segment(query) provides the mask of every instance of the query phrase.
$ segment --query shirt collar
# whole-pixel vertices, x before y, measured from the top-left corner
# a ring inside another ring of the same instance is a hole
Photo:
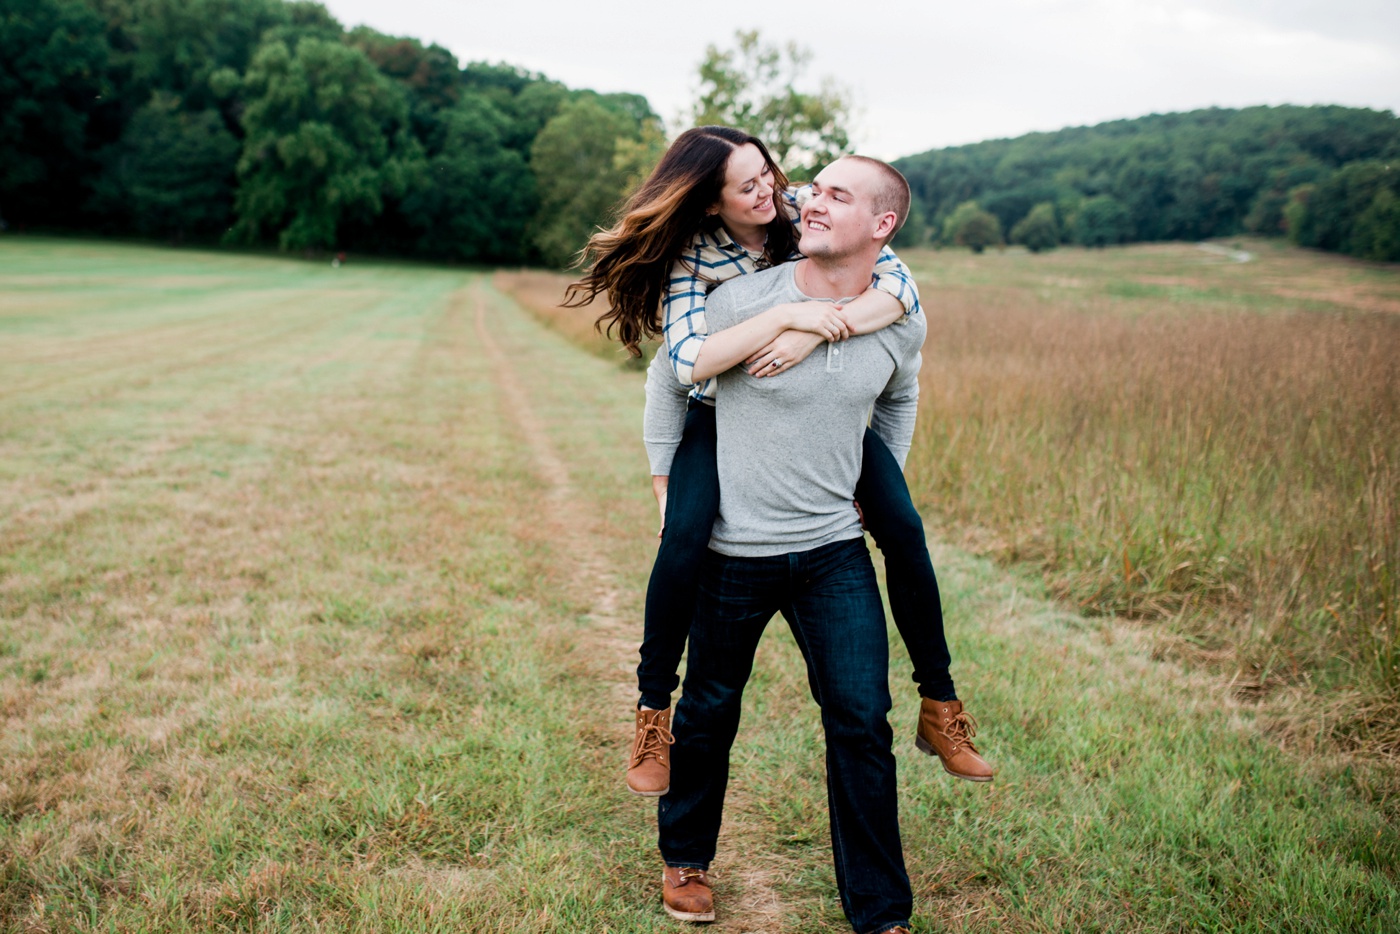
[[[763,256],[763,249],[756,252],[747,249],[734,240],[726,228],[721,223],[716,225],[712,233],[716,247],[746,253],[752,258],[757,259]]]

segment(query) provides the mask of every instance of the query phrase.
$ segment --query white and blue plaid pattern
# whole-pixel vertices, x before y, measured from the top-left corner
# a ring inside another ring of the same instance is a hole
[[[747,250],[733,240],[722,226],[712,232],[700,231],[693,237],[672,269],[663,298],[663,335],[665,348],[677,378],[683,385],[692,385],[691,397],[714,401],[717,386],[714,377],[696,384],[691,374],[699,350],[708,333],[704,312],[707,294],[720,284],[737,276],[752,273],[769,265],[761,253]],[[896,297],[911,316],[922,311],[911,271],[886,247],[880,254],[872,276],[872,285]],[[780,193],[792,222],[797,224],[797,209],[810,193],[810,185]],[[800,258],[800,253],[794,253],[790,260]]]

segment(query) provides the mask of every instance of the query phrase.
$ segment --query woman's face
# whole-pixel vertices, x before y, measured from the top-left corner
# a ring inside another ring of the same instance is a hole
[[[733,231],[763,226],[775,219],[776,209],[773,199],[773,179],[772,170],[760,150],[750,142],[732,152],[726,164],[725,181],[719,200],[711,208],[709,213],[718,215],[727,228]]]

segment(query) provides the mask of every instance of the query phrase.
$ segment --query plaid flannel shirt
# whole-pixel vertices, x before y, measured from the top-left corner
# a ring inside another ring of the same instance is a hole
[[[715,231],[699,231],[687,245],[681,257],[672,267],[663,301],[663,335],[666,351],[677,379],[681,384],[694,387],[690,393],[692,397],[713,403],[717,386],[715,378],[696,383],[692,376],[692,369],[700,348],[708,333],[704,310],[707,294],[720,284],[734,277],[754,272],[769,265],[761,253],[750,251],[739,245],[721,225]],[[912,273],[887,246],[880,254],[872,276],[873,286],[894,296],[903,304],[908,316],[922,311]],[[810,186],[800,186],[780,193],[791,221],[796,225],[798,208],[810,195]],[[788,259],[800,259],[799,252]]]

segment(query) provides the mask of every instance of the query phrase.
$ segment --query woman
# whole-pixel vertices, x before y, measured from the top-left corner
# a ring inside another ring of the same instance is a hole
[[[665,346],[649,367],[645,435],[664,529],[647,591],[635,735],[627,776],[628,788],[639,795],[660,796],[669,789],[670,702],[693,611],[697,575],[719,504],[714,411],[717,375],[741,363],[756,378],[777,378],[823,343],[877,330],[920,310],[909,270],[886,249],[870,290],[841,307],[818,301],[779,305],[739,325],[709,335],[704,320],[705,295],[720,282],[799,257],[793,199],[786,178],[758,138],[729,127],[700,127],[683,132],[624,208],[617,225],[592,237],[583,254],[589,270],[567,289],[565,305],[578,306],[605,294],[610,308],[597,321],[637,356],[641,340],[662,335]],[[938,756],[949,773],[972,780],[990,780],[992,772],[970,741],[975,727],[957,699],[951,677],[937,584],[918,515],[897,462],[877,435],[867,430],[858,500],[865,523],[885,556],[890,605],[911,658],[922,699],[917,746]]]

